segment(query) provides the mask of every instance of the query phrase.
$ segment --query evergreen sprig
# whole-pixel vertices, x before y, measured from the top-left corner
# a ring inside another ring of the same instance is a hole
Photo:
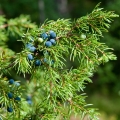
[[[19,18],[8,20],[1,16],[0,19],[0,36],[3,35],[0,44],[4,45],[0,47],[0,76],[0,104],[2,108],[0,112],[2,115],[4,110],[10,112],[8,113],[6,112],[1,118],[12,120],[30,120],[28,119],[37,120],[43,120],[62,119],[66,120],[70,119],[70,115],[79,115],[81,120],[82,120],[86,117],[93,120],[98,120],[98,114],[95,109],[90,107],[85,101],[86,96],[87,95],[83,94],[86,83],[93,81],[90,78],[96,70],[98,66],[102,63],[108,62],[110,60],[115,60],[116,56],[110,51],[113,50],[103,43],[100,42],[100,37],[103,37],[102,33],[107,32],[114,17],[119,17],[113,12],[109,11],[105,11],[97,5],[93,11],[89,14],[78,19],[72,22],[72,20],[68,19],[59,19],[56,21],[46,21],[39,27],[34,24],[30,22],[29,18],[24,16],[20,16]],[[16,84],[9,84],[7,78],[3,77],[8,75],[5,73],[10,71],[15,68],[17,74],[28,74],[32,77],[23,85],[26,89],[26,93],[21,86],[16,86]],[[17,53],[11,51],[7,46],[6,40],[8,40],[11,33],[14,36],[21,36],[21,40],[23,44],[22,52]],[[66,66],[65,61],[69,57],[71,61],[78,60],[78,67],[76,68],[66,69],[65,66]],[[27,99],[23,98],[20,100],[19,96],[21,97],[29,95]],[[19,100],[21,101],[16,101],[16,99]],[[13,112],[13,114],[10,113]]]

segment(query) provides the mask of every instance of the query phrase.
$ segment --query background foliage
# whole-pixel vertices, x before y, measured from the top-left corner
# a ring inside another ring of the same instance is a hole
[[[91,97],[89,97],[88,101],[92,103],[94,102],[95,107],[97,107],[102,111],[104,111],[111,116],[113,115],[113,118],[107,118],[110,120],[111,119],[120,119],[120,113],[119,115],[120,107],[118,106],[120,99],[120,72],[119,68],[120,64],[119,62],[120,58],[120,39],[119,41],[120,35],[120,18],[116,18],[116,19],[110,30],[110,32],[106,33],[105,34],[103,39],[100,39],[105,42],[106,42],[106,44],[112,48],[114,48],[114,53],[115,53],[117,57],[117,61],[112,61],[104,65],[101,65],[101,67],[99,67],[98,72],[94,75],[93,79],[93,83],[88,85],[86,91]],[[0,3],[0,13],[5,15],[8,18],[13,18],[17,17],[22,14],[29,14],[32,20],[32,21],[36,22],[40,24],[39,20],[41,23],[46,19],[52,19],[56,20],[58,18],[65,18],[72,17],[74,21],[74,18],[78,18],[91,12],[91,11],[98,2],[101,2],[101,6],[108,10],[112,10],[116,12],[118,14],[120,14],[120,1],[118,0],[68,0],[67,3],[67,10],[61,11],[59,8],[59,3],[62,7],[63,6],[62,2],[59,1],[61,0],[55,0],[47,1],[49,0],[44,0],[44,6],[42,10],[40,9],[39,2],[41,3],[42,0],[41,1],[27,0],[1,0]],[[9,35],[10,41],[7,41],[8,43],[9,48],[17,52],[19,52],[22,45],[21,41],[19,45],[15,42],[19,38],[18,34],[17,38],[13,35]],[[76,63],[71,63],[72,66],[76,67],[77,65],[77,60]],[[19,76],[14,76],[14,78],[19,78]],[[13,70],[11,74],[15,75]],[[20,79],[23,80],[23,78],[21,75]],[[68,67],[70,67],[69,65],[68,63]]]

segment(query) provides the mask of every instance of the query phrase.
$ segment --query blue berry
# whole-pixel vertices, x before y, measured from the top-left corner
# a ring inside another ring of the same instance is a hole
[[[8,95],[8,96],[11,100],[13,97],[13,93],[9,92]]]
[[[36,60],[35,63],[36,66],[40,66],[41,65],[41,61],[40,60]]]
[[[50,39],[50,41],[54,46],[56,43],[55,39]]]
[[[29,54],[28,53],[28,58],[29,60],[33,60],[33,55]]]
[[[27,103],[31,105],[32,103],[32,101],[31,96],[27,96],[26,101],[29,102]]]
[[[26,48],[31,48],[29,47],[34,46],[30,43],[27,43],[26,46]]]
[[[37,48],[32,45],[34,44],[28,43],[26,44],[26,48],[28,48],[31,52],[35,52],[36,49]]]
[[[43,60],[46,64],[48,60],[45,58]]]
[[[35,52],[36,51],[36,47],[32,46],[30,48],[29,46],[29,50],[32,52]]]
[[[27,100],[32,100],[31,97],[32,96],[27,96],[26,100],[29,101]]]
[[[12,79],[10,79],[9,82],[9,84],[14,84],[14,80]]]
[[[49,37],[48,36],[46,33],[45,33],[44,32],[41,36],[44,40]]]
[[[17,86],[20,86],[20,83],[18,82],[13,83]]]
[[[27,103],[31,105],[32,103],[32,101],[31,100],[26,101],[29,102]]]
[[[52,45],[53,44],[49,41],[46,41],[45,44],[46,47],[51,47]]]
[[[13,112],[13,108],[11,107],[7,107],[7,111],[9,112]]]
[[[17,96],[18,97],[13,98],[17,101],[21,101],[21,98]]]
[[[55,61],[53,60],[51,60],[51,65],[53,65]]]
[[[55,32],[51,30],[49,33],[50,34],[50,38],[56,38],[56,33]]]

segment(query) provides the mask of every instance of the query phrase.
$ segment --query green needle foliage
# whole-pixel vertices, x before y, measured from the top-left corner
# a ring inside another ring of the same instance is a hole
[[[100,43],[100,38],[103,37],[102,33],[107,32],[114,17],[119,17],[112,11],[105,11],[97,5],[91,13],[76,20],[72,21],[69,19],[59,19],[56,21],[46,21],[39,27],[33,23],[30,22],[30,17],[21,15],[19,18],[7,20],[4,16],[0,16],[0,119],[7,120],[59,120],[69,120],[72,115],[79,116],[80,120],[84,120],[86,116],[90,120],[98,120],[99,116],[95,108],[89,107],[92,104],[87,104],[85,101],[86,96],[84,92],[85,84],[89,82],[92,82],[90,78],[97,69],[98,66],[102,63],[108,62],[110,60],[115,60],[116,56],[112,52],[113,49],[108,47],[105,43]],[[10,35],[21,37],[22,44],[23,42],[23,46],[20,53],[16,53],[8,48],[7,43]],[[21,85],[16,81],[12,84],[9,83],[8,75],[14,68],[17,74],[30,75],[30,79],[28,81]],[[78,64],[77,68],[66,69],[66,58],[70,58],[71,61],[78,60]],[[49,41],[50,37],[51,33],[50,34],[51,29],[55,35],[55,43],[53,46]],[[43,34],[47,34],[46,38],[43,37]],[[27,94],[28,98],[26,99]]]

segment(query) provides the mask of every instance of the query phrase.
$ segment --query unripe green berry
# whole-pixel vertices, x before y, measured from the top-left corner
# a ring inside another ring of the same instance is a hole
[[[11,107],[7,107],[7,111],[9,112],[13,112],[13,108]]]
[[[44,40],[42,38],[38,38],[38,42],[42,43]]]
[[[82,39],[86,39],[86,35],[85,34],[81,34],[81,36],[80,36]]]

